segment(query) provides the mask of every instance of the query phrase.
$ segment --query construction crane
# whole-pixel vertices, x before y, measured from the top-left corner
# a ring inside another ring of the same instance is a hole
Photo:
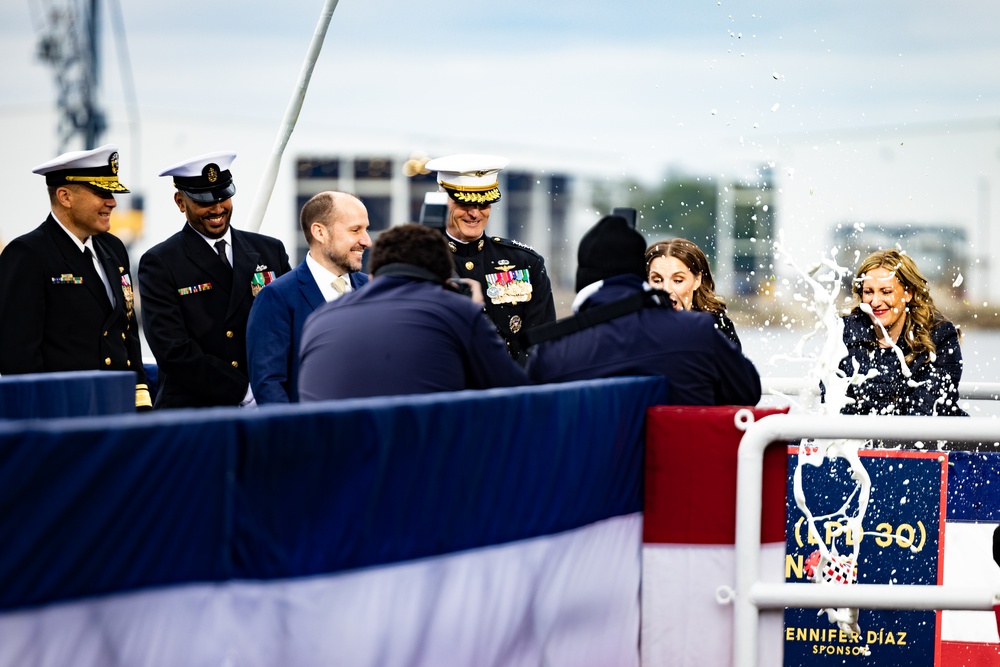
[[[106,118],[97,101],[100,68],[98,42],[98,0],[69,1],[61,6],[51,2],[44,8],[37,46],[38,58],[53,68],[57,90],[59,151],[64,152],[81,138],[84,150],[96,147],[107,128]]]
[[[101,144],[108,127],[107,118],[99,102],[101,64],[99,0],[40,0],[31,7],[41,6],[35,17],[38,32],[37,57],[53,68],[57,90],[57,107],[58,113],[57,134],[60,153],[75,148],[91,149]],[[132,138],[128,157],[135,168],[135,173],[140,173],[139,152],[138,110],[119,0],[108,0],[119,58],[119,68],[126,97]],[[137,181],[130,176],[129,181],[133,194],[128,197],[129,208],[119,210],[113,218],[112,230],[127,245],[141,233],[143,201]]]

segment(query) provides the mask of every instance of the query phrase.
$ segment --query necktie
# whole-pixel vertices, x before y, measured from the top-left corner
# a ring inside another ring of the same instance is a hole
[[[347,289],[347,283],[342,277],[338,276],[331,283],[331,285],[338,294],[344,294]]]
[[[105,278],[102,274],[102,271],[98,270],[97,264],[95,261],[94,255],[90,248],[85,246],[83,253],[86,259],[94,266],[98,276],[102,279],[102,283],[105,288],[105,291],[111,304],[114,305],[115,301],[109,286]]]
[[[232,268],[226,252],[226,242],[224,239],[220,239],[215,243],[215,247],[218,254],[224,264],[228,268]]]

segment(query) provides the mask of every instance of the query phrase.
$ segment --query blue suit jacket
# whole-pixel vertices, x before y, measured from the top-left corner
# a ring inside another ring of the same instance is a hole
[[[247,353],[251,388],[257,404],[298,402],[298,382],[299,352],[302,330],[306,318],[317,308],[326,303],[304,259],[296,268],[265,287],[256,298],[250,313],[247,328]],[[356,272],[350,275],[351,288],[358,289],[370,280],[365,273]]]

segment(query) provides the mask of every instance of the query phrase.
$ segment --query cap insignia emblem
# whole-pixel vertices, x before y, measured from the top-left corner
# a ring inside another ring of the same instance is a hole
[[[118,152],[113,152],[109,158],[109,164],[111,171],[113,175],[117,175],[119,168],[119,156]]]
[[[215,183],[218,179],[218,175],[217,166],[214,164],[208,164],[205,169],[205,176],[207,180],[211,183]]]
[[[481,177],[489,173],[489,170],[480,170],[475,172],[477,177]]]

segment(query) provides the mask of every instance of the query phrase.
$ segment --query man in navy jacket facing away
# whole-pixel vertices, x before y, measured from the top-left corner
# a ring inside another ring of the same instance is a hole
[[[593,316],[623,303],[635,303],[630,311],[541,343],[530,353],[527,368],[530,377],[536,384],[629,375],[662,375],[668,379],[670,403],[677,405],[755,405],[761,397],[760,377],[754,366],[717,328],[711,315],[703,312],[672,310],[666,293],[653,290],[645,283],[644,238],[621,216],[607,216],[598,222],[582,239],[578,250],[577,295],[573,308],[579,319],[601,319]]]
[[[346,398],[412,394],[512,386],[527,384],[526,373],[508,353],[505,343],[483,311],[481,294],[478,302],[451,289],[452,257],[443,235],[437,229],[415,224],[404,224],[382,232],[373,247],[371,257],[372,281],[362,289],[320,307],[307,319],[301,338],[299,389],[301,402]]]
[[[306,258],[294,270],[271,283],[258,294],[251,309],[247,327],[247,350],[251,388],[257,404],[298,402],[298,370],[300,341],[305,320],[317,308],[359,288],[368,282],[368,276],[361,272],[364,251],[371,246],[367,208],[358,198],[342,192],[326,191],[315,195],[303,206],[300,216],[301,227],[309,248]]]

